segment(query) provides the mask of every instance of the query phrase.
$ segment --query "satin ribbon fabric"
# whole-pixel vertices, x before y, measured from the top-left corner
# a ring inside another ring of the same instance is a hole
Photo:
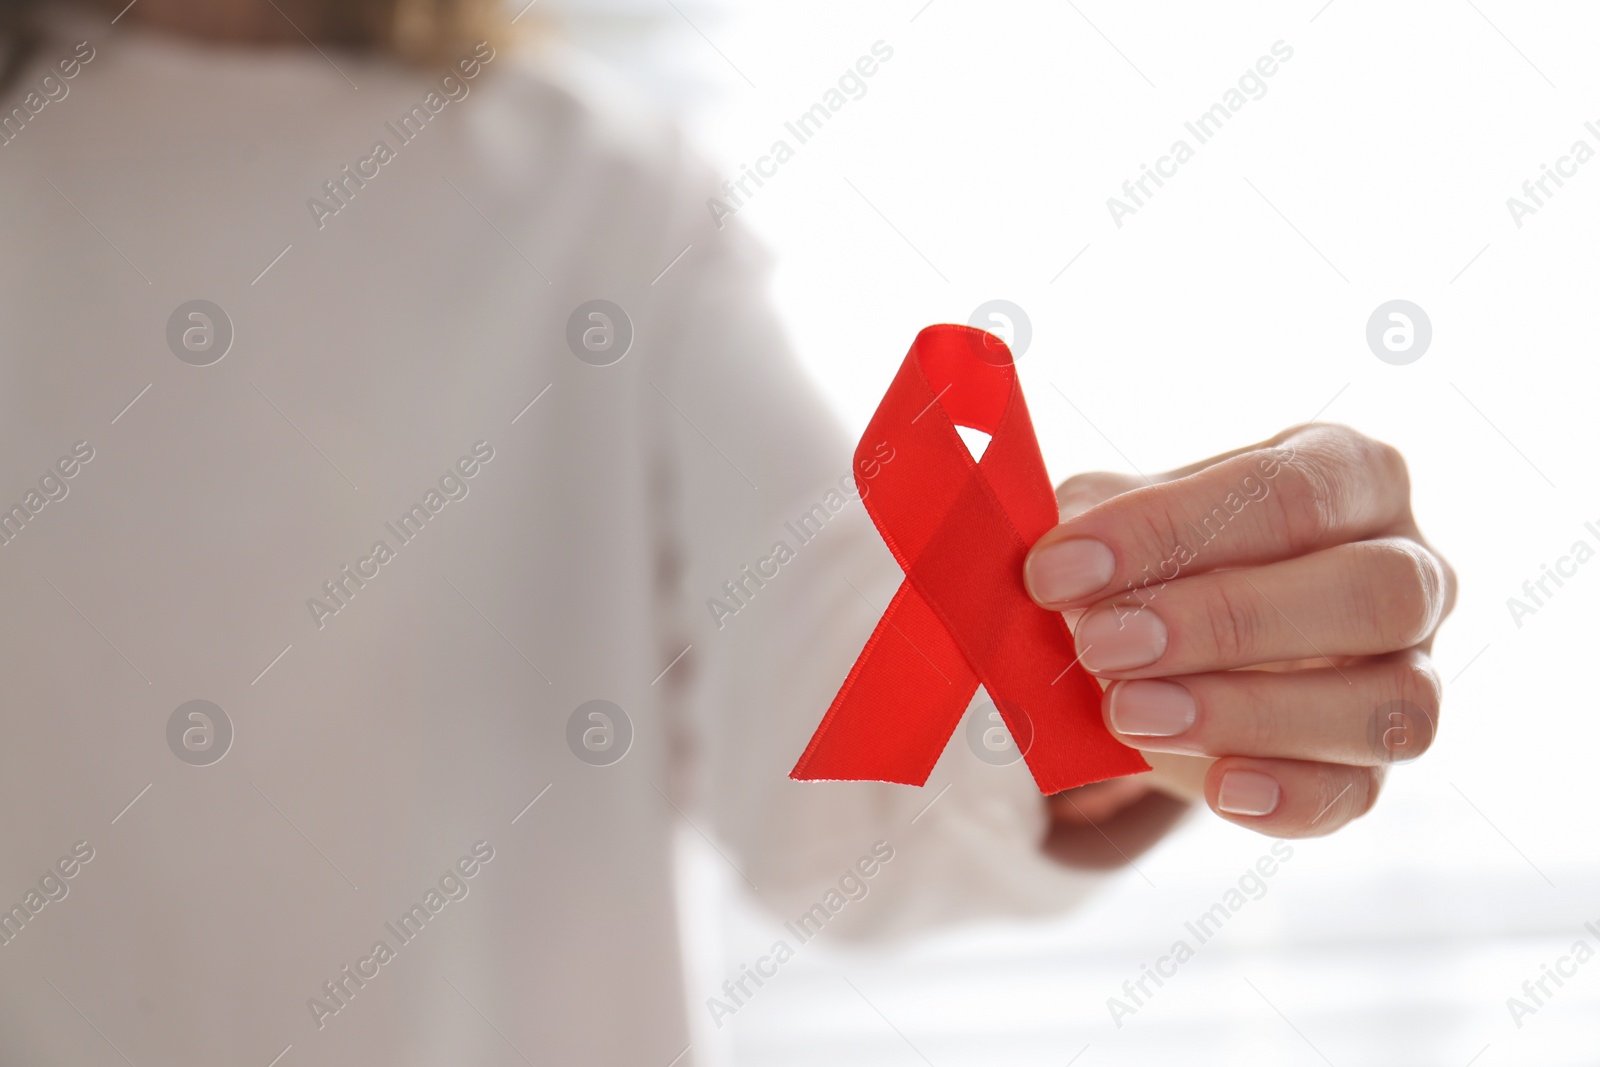
[[[1150,769],[1139,753],[1117,741],[1102,724],[1100,685],[1082,666],[1063,617],[1034,605],[1023,585],[1023,562],[1030,546],[1058,521],[1057,508],[1009,349],[995,336],[966,326],[935,325],[919,333],[856,449],[856,469],[877,472],[868,487],[857,474],[865,507],[906,575],[792,773],[796,780],[875,780],[923,786],[981,682],[1044,794]],[[955,430],[958,425],[987,433],[991,439],[977,462]],[[880,469],[872,464],[873,447],[887,440],[897,461]]]

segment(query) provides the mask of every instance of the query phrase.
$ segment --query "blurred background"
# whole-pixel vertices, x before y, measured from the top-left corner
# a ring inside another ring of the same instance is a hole
[[[919,326],[967,319],[992,299],[1021,308],[1031,336],[1019,364],[1052,477],[1089,469],[1162,471],[1316,418],[1345,422],[1406,451],[1421,528],[1460,572],[1462,597],[1434,649],[1448,691],[1439,741],[1424,761],[1395,769],[1377,810],[1330,840],[1299,842],[1266,885],[1119,1027],[1106,1002],[1159,959],[1272,845],[1202,813],[1110,883],[1091,906],[1055,924],[972,928],[884,950],[810,942],[750,1006],[714,1028],[704,999],[771,945],[782,924],[750,908],[702,840],[685,840],[683,874],[695,1046],[733,1065],[1232,1064],[1576,1065],[1600,1063],[1600,962],[1583,964],[1534,1012],[1515,1020],[1506,1002],[1600,927],[1600,800],[1592,783],[1600,731],[1590,673],[1600,565],[1582,566],[1534,613],[1515,619],[1506,603],[1581,539],[1600,547],[1600,493],[1595,490],[1595,274],[1600,162],[1581,166],[1519,226],[1506,203],[1581,140],[1600,149],[1600,75],[1589,57],[1600,23],[1593,5],[1341,0],[1223,5],[836,0],[781,6],[738,0],[543,0],[541,17],[679,117],[717,169],[736,179],[879,41],[893,57],[737,211],[776,254],[775,298],[798,350],[852,433],[859,433]],[[1395,298],[1414,302],[1432,322],[1431,344],[1406,366],[1381,361],[1367,343],[1368,317]],[[1185,130],[1280,41],[1293,53],[1204,145]],[[1182,137],[1196,154],[1118,226],[1106,203]]]

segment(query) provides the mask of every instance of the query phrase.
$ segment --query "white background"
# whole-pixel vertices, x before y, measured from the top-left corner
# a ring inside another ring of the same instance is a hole
[[[1363,1064],[1595,1064],[1600,1054],[1600,960],[1589,964],[1519,1029],[1506,999],[1600,923],[1600,800],[1592,783],[1600,729],[1591,687],[1598,560],[1517,627],[1506,601],[1600,522],[1594,472],[1595,243],[1600,159],[1588,164],[1518,229],[1505,202],[1581,138],[1600,151],[1600,74],[1592,60],[1600,16],[1591,6],[1476,0],[1200,5],[946,0],[772,5],[567,0],[555,23],[679,113],[718,168],[736,176],[880,39],[895,55],[740,214],[778,254],[775,297],[797,347],[852,431],[860,430],[918,327],[963,320],[986,299],[1013,300],[1032,318],[1033,342],[1020,364],[1044,453],[1055,479],[1086,469],[1159,471],[1265,437],[1314,416],[1346,423],[1405,450],[1421,527],[1461,574],[1461,600],[1435,645],[1448,696],[1439,740],[1423,762],[1396,769],[1376,811],[1328,840],[1300,843],[1268,889],[1119,1030],[1105,1005],[1264,853],[1269,842],[1200,813],[1081,912],[1041,927],[968,930],[888,953],[843,953],[812,945],[749,1008],[700,1043],[736,1064]],[[1279,39],[1295,51],[1254,99],[1119,230],[1105,202],[1176,139]],[[721,903],[717,869],[689,864],[697,947],[716,929],[724,955],[699,961],[689,989],[698,1021],[716,984],[772,941],[772,920]],[[1434,325],[1431,349],[1408,367],[1380,363],[1364,342],[1367,316],[1394,297],[1419,303]]]

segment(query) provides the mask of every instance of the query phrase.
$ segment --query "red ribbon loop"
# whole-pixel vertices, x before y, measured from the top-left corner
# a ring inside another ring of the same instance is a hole
[[[923,785],[981,682],[1044,794],[1150,769],[1139,753],[1116,740],[1102,724],[1100,685],[1081,665],[1063,617],[1034,605],[1023,584],[1023,563],[1030,545],[1058,522],[1057,508],[1009,350],[996,337],[970,327],[938,324],[920,332],[855,451],[858,488],[880,534],[906,575],[791,775],[796,780],[872,780]],[[991,435],[977,462],[954,429],[958,424]],[[898,461],[877,469],[873,453],[887,441]],[[878,471],[868,485],[861,472]]]

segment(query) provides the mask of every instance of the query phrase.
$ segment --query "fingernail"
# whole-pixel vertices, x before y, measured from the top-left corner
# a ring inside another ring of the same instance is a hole
[[[1164,622],[1151,610],[1133,605],[1115,605],[1090,611],[1080,620],[1074,636],[1084,664],[1091,671],[1120,671],[1146,666],[1159,659],[1167,647],[1168,635]]]
[[[1260,772],[1239,770],[1225,773],[1219,788],[1217,804],[1218,810],[1231,814],[1251,816],[1263,816],[1271,814],[1278,806],[1281,796],[1281,790],[1276,780],[1268,775]]]
[[[1196,704],[1188,689],[1176,683],[1152,680],[1140,680],[1116,684],[1110,691],[1109,716],[1113,729],[1125,735],[1153,737],[1172,737],[1187,731],[1196,721]]]
[[[1025,569],[1025,578],[1033,598],[1042,603],[1061,603],[1089,595],[1105,587],[1114,574],[1115,560],[1110,548],[1100,541],[1080,538],[1060,541],[1031,554]]]

